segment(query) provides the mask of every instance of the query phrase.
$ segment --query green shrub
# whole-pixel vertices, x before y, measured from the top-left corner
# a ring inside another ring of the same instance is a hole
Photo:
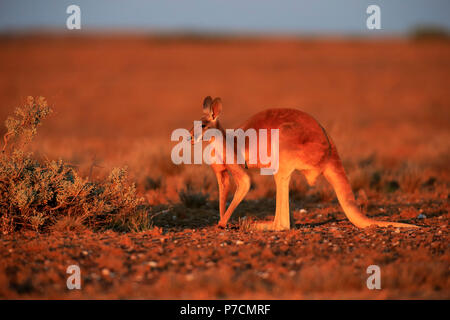
[[[47,160],[41,161],[34,158],[32,153],[25,151],[25,146],[31,142],[43,120],[52,112],[45,99],[41,97],[37,98],[28,97],[26,104],[16,109],[15,116],[7,118],[6,123],[7,132],[4,137],[4,146],[0,158],[0,227],[3,234],[23,229],[45,230],[59,220],[65,217],[77,217],[83,224],[96,230],[104,228],[115,228],[126,231],[131,230],[137,231],[151,227],[148,212],[142,204],[143,200],[137,196],[135,186],[127,184],[127,174],[126,169],[114,168],[104,181],[90,181],[86,178],[80,177],[74,169],[62,161]]]

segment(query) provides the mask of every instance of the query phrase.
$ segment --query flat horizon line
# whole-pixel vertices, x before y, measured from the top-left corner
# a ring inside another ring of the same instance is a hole
[[[395,32],[389,33],[376,31],[372,34],[364,33],[315,32],[275,32],[247,31],[243,32],[227,31],[182,30],[182,29],[165,30],[155,29],[148,30],[136,29],[127,29],[99,28],[87,30],[57,30],[53,28],[42,28],[34,30],[25,29],[3,30],[0,29],[0,38],[20,38],[25,37],[30,38],[37,37],[60,38],[94,38],[98,37],[109,38],[121,38],[125,37],[132,38],[148,38],[174,40],[204,40],[208,41],[235,40],[284,40],[288,41],[297,40],[331,40],[329,41],[344,40],[371,41],[376,40],[410,40],[416,38],[423,30],[431,32],[431,38],[436,38],[442,40],[446,40],[450,39],[450,33],[445,29],[413,29],[406,33]]]

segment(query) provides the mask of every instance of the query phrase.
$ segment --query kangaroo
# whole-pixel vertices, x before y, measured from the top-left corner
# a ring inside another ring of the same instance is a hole
[[[294,170],[298,170],[304,174],[309,185],[313,186],[318,176],[322,174],[333,187],[339,202],[347,218],[357,227],[364,228],[372,225],[417,228],[417,226],[409,224],[374,220],[366,216],[359,210],[353,193],[335,145],[322,126],[311,116],[304,112],[293,109],[282,108],[278,109],[267,109],[256,114],[242,124],[239,128],[245,131],[251,128],[256,130],[263,129],[279,129],[279,165],[278,170],[274,175],[276,187],[276,209],[274,222],[260,222],[255,225],[255,229],[276,231],[289,230],[291,226],[289,207],[289,184],[291,175]],[[233,212],[248,192],[250,188],[250,178],[242,164],[232,163],[228,164],[226,160],[221,163],[215,162],[210,164],[217,178],[219,190],[219,208],[220,216],[219,227],[225,228]],[[203,100],[202,135],[207,130],[212,128],[220,130],[225,137],[225,131],[218,119],[222,109],[222,103],[220,98],[213,99],[209,95]],[[226,201],[230,185],[230,174],[233,178],[237,187],[231,203],[226,209]],[[267,166],[258,159],[256,164],[248,165],[248,168],[260,168]],[[190,131],[192,144],[196,143],[202,138],[197,136],[194,140],[193,129]],[[246,167],[248,162],[248,145],[244,143]],[[225,151],[226,142],[224,138],[223,145]],[[214,143],[213,138],[209,143]],[[270,138],[268,144],[272,143]]]

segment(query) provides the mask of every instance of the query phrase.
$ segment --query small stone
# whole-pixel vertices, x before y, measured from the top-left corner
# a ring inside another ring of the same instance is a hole
[[[84,250],[83,249],[82,253],[85,257],[86,256],[89,254],[88,251]]]
[[[139,274],[135,276],[135,281],[139,282],[143,280],[143,275]]]
[[[421,213],[416,217],[419,219],[425,219],[426,217],[426,215]]]
[[[395,231],[395,233],[400,233],[400,229],[398,227]]]
[[[91,275],[90,275],[93,280],[98,280],[99,278],[99,276],[95,273],[91,273]]]
[[[109,269],[105,268],[103,268],[101,272],[103,276],[109,276],[110,274],[110,273]]]
[[[154,261],[150,261],[146,264],[152,268],[156,268],[158,265],[158,263]]]
[[[194,279],[194,275],[192,274],[187,274],[186,276],[186,280],[189,281],[195,280]]]
[[[236,243],[236,245],[240,245],[244,244],[244,242],[240,240],[237,240]]]

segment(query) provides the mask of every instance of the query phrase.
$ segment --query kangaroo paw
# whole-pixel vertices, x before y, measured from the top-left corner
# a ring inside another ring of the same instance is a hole
[[[272,222],[266,221],[268,222],[258,222],[253,224],[251,229],[261,231],[272,231],[274,230],[273,226],[273,222]]]
[[[279,225],[275,225],[274,223],[273,228],[272,230],[275,231],[282,231],[289,230],[290,228],[286,226]]]
[[[225,229],[227,224],[226,222],[219,221],[218,225],[217,223],[217,228],[221,229]]]

